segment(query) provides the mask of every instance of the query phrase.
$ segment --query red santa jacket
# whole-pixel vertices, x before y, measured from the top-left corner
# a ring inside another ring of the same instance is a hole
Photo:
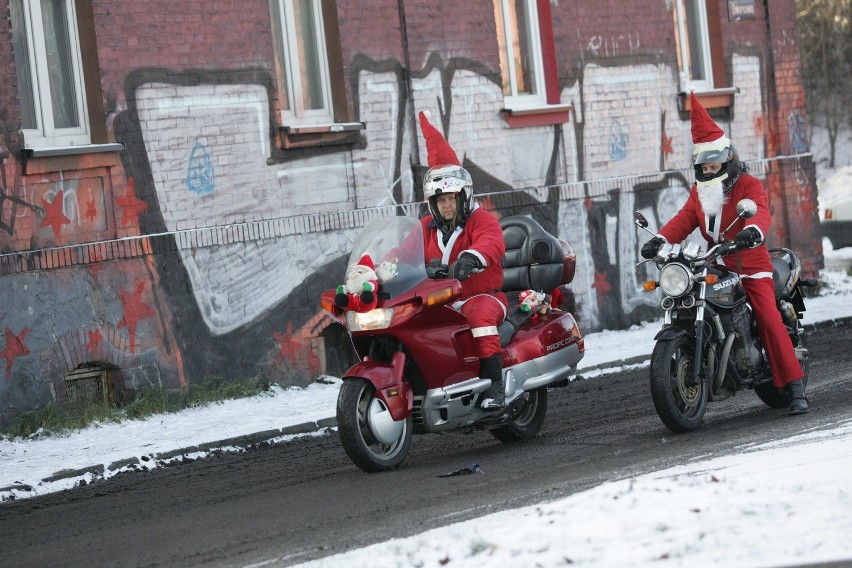
[[[709,244],[719,243],[719,233],[727,228],[737,216],[736,205],[741,199],[748,198],[753,200],[757,206],[756,216],[746,220],[739,219],[727,232],[723,238],[731,240],[746,227],[754,227],[759,231],[764,241],[770,225],[771,219],[766,192],[760,181],[749,174],[742,173],[730,192],[721,212],[721,219],[708,217],[702,209],[695,184],[691,189],[688,200],[676,215],[660,229],[659,234],[671,243],[678,243],[682,241],[697,228]],[[743,276],[759,278],[772,276],[772,263],[765,242],[758,247],[737,251],[722,258],[720,263]]]
[[[478,258],[484,267],[482,271],[473,273],[468,279],[462,282],[462,300],[477,294],[499,292],[503,282],[502,259],[505,252],[505,243],[499,222],[493,214],[477,206],[462,227],[458,227],[445,246],[439,226],[431,215],[424,217],[421,221],[423,227],[425,260],[427,262],[440,257],[442,264],[450,265],[464,252],[469,252]]]

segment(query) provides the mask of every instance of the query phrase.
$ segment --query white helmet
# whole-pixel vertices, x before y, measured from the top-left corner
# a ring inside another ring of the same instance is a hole
[[[434,218],[440,220],[441,218],[437,208],[437,196],[447,193],[458,193],[460,198],[461,216],[463,220],[467,219],[473,209],[473,200],[472,179],[468,171],[460,166],[451,164],[430,168],[426,173],[423,186],[424,196],[428,202],[430,212]]]

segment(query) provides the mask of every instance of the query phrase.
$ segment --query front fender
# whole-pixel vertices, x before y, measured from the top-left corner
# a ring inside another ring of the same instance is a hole
[[[405,362],[405,355],[398,351],[393,357],[390,364],[368,359],[355,364],[345,373],[343,380],[359,378],[369,381],[375,387],[376,395],[387,407],[394,421],[407,418],[413,407],[413,393],[410,386],[403,376],[403,370]]]
[[[694,334],[688,330],[677,326],[670,326],[660,330],[655,336],[653,340],[658,341],[663,340],[668,341],[680,336],[694,337]]]

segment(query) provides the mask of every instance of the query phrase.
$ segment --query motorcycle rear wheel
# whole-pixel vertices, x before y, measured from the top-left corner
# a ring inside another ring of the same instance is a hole
[[[686,381],[691,378],[694,361],[694,339],[685,335],[681,335],[671,339],[658,341],[653,350],[650,369],[650,382],[652,399],[658,415],[665,426],[674,432],[679,433],[696,430],[702,423],[708,400],[708,389],[706,381],[702,381],[696,386],[687,386]]]
[[[508,443],[526,440],[533,438],[537,435],[543,424],[545,418],[547,406],[547,389],[538,389],[525,393],[526,399],[522,408],[507,425],[496,428],[490,430],[491,434],[498,440],[504,443]]]
[[[791,400],[789,394],[784,391],[781,391],[771,383],[754,386],[754,390],[757,395],[764,404],[771,408],[779,409],[789,407]],[[809,361],[807,359],[799,361],[803,374],[802,382],[807,388],[809,369]],[[790,338],[794,348],[806,348],[805,336],[802,334]]]
[[[375,394],[375,389],[371,383],[364,379],[345,379],[338,395],[336,412],[339,438],[346,453],[356,466],[368,473],[391,470],[399,467],[405,459],[411,443],[412,435],[412,419],[411,415],[400,421],[393,421],[386,406]],[[385,438],[384,442],[379,438]]]

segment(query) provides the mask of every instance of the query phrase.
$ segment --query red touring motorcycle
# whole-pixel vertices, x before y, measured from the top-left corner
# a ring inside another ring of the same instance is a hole
[[[472,428],[488,429],[502,443],[530,439],[538,433],[545,419],[548,387],[566,386],[584,352],[584,342],[573,315],[558,309],[522,311],[517,300],[523,291],[549,291],[574,279],[575,257],[569,245],[546,232],[538,223],[527,217],[516,216],[501,220],[507,250],[503,258],[504,290],[509,298],[509,317],[498,329],[501,343],[506,406],[498,412],[483,412],[476,403],[492,382],[479,376],[479,359],[474,349],[474,338],[466,318],[451,306],[462,290],[459,280],[445,278],[446,268],[425,267],[421,221],[410,217],[382,218],[365,226],[350,255],[350,267],[368,255],[378,265],[406,242],[408,262],[395,258],[395,275],[384,281],[379,265],[376,306],[368,311],[345,310],[335,303],[335,289],[322,293],[322,310],[347,328],[360,361],[345,372],[336,410],[340,441],[351,460],[366,473],[398,468],[407,456],[413,433],[433,433]]]

